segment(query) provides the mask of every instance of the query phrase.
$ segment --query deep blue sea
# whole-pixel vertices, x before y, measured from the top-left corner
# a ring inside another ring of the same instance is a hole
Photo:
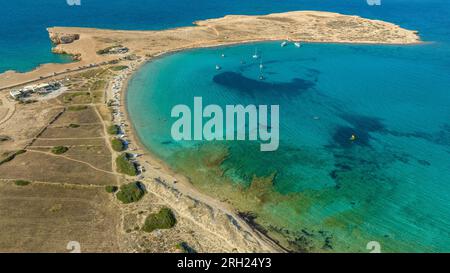
[[[411,46],[348,45],[336,44],[304,44],[300,49],[290,45],[282,49],[278,42],[251,44],[221,48],[191,50],[169,55],[153,61],[142,68],[131,81],[127,98],[128,110],[141,141],[174,169],[183,173],[199,188],[233,205],[262,229],[285,246],[298,251],[354,251],[367,252],[366,245],[368,241],[379,241],[383,251],[432,252],[450,252],[450,6],[446,0],[382,0],[382,6],[368,6],[365,0],[289,0],[283,1],[267,0],[125,1],[83,1],[80,7],[69,7],[64,0],[31,1],[20,0],[3,2],[0,35],[0,71],[10,70],[27,71],[42,63],[68,61],[63,57],[51,54],[45,27],[50,26],[83,26],[122,29],[158,29],[189,25],[192,21],[232,14],[261,14],[294,10],[325,10],[389,21],[420,32],[422,39],[430,43]],[[211,143],[173,142],[170,136],[170,110],[176,104],[192,104],[193,96],[202,96],[205,104],[280,104],[280,149],[272,153],[261,153],[257,144],[251,142]],[[256,47],[262,53],[266,78],[262,83],[258,81],[259,63],[250,58]],[[358,135],[357,141],[349,142],[350,134]],[[220,71],[213,69],[217,63],[223,67]]]
[[[66,0],[41,0],[37,1],[23,0],[6,1],[2,0],[1,5],[2,15],[0,19],[0,73],[7,70],[28,71],[43,63],[70,61],[67,57],[55,55],[50,52],[51,45],[45,28],[52,26],[77,26],[120,29],[161,29],[189,25],[196,20],[223,16],[227,14],[262,14],[295,10],[317,10],[332,11],[347,14],[355,14],[371,18],[388,20],[408,28],[419,29],[426,40],[445,42],[450,40],[449,17],[449,8],[446,0],[382,0],[382,6],[368,6],[366,0],[250,0],[243,1],[237,0],[197,0],[193,1],[171,0],[136,0],[132,1],[118,0],[81,0],[81,6],[69,6]],[[437,58],[448,57],[449,50],[434,53]]]

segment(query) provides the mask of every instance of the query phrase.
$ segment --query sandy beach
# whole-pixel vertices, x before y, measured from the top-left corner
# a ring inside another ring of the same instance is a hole
[[[223,241],[235,246],[239,245],[241,248],[238,252],[258,251],[267,252],[285,252],[286,250],[271,239],[250,226],[244,220],[237,216],[237,212],[227,204],[219,201],[205,194],[198,191],[189,181],[186,177],[173,171],[164,162],[160,160],[147,149],[144,146],[137,135],[128,117],[128,113],[126,107],[126,94],[129,80],[133,77],[132,73],[124,80],[121,92],[121,97],[120,110],[124,113],[126,122],[128,128],[127,133],[132,147],[136,149],[132,151],[142,155],[139,160],[146,171],[145,178],[141,181],[145,181],[147,186],[153,193],[157,193],[166,196],[167,203],[171,205],[189,200],[194,200],[198,203],[198,207],[205,207],[205,213],[212,212],[215,214],[212,218],[217,218],[224,217],[230,219],[225,222],[221,222],[216,227],[215,220],[211,219],[204,223],[207,229],[215,230],[222,229],[224,224],[227,227],[221,231],[225,233]],[[147,62],[143,61],[137,65],[135,71]],[[189,217],[193,217],[189,211],[185,211],[185,216]],[[161,53],[158,57],[163,57],[166,53]],[[234,238],[232,242],[225,238]],[[170,197],[173,193],[177,198]],[[182,207],[177,210],[185,210]],[[180,199],[186,199],[181,202]],[[150,177],[146,177],[148,173]],[[236,241],[237,237],[241,237]]]

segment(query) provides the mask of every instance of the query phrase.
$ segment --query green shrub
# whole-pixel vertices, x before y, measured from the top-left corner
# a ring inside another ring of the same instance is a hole
[[[18,99],[20,104],[31,104],[37,102],[37,100],[31,99],[19,99],[21,98]]]
[[[70,149],[64,146],[55,146],[57,147],[53,147],[51,151],[54,154],[58,154],[56,155],[62,154],[68,151]]]
[[[116,186],[109,185],[105,187],[106,192],[111,193],[115,193],[118,189],[118,187]]]
[[[116,47],[119,47],[117,46],[111,46],[97,51],[95,52],[99,55],[103,55],[109,53],[110,50]]]
[[[124,70],[128,68],[128,66],[124,65],[121,65],[117,66],[111,67],[111,70],[115,71],[119,71]]]
[[[111,135],[117,135],[120,131],[120,127],[117,125],[111,125],[107,128],[107,132]]]
[[[131,176],[135,176],[138,174],[135,166],[134,163],[129,160],[128,155],[127,153],[124,153],[117,157],[116,160],[117,171],[124,174]]]
[[[116,195],[116,196],[122,203],[127,204],[139,201],[145,194],[145,191],[143,185],[139,182],[135,182],[120,186],[120,190]]]
[[[157,213],[156,213],[148,215],[146,219],[143,227],[142,230],[146,232],[151,232],[158,229],[168,229],[173,227],[176,223],[176,219],[172,211],[168,208],[163,208]]]
[[[85,110],[89,107],[85,105],[78,105],[76,106],[69,106],[68,109],[70,111],[78,111]]]
[[[20,186],[26,186],[30,184],[30,182],[25,180],[17,180],[13,183],[15,183],[15,185]]]
[[[111,144],[113,149],[114,150],[118,152],[120,152],[124,150],[125,149],[125,145],[124,144],[120,139],[115,138],[111,140]]]
[[[97,90],[105,88],[106,84],[106,81],[102,80],[99,80],[95,81],[92,85],[91,90]]]
[[[8,162],[13,160],[16,156],[22,154],[26,152],[26,150],[19,150],[15,152],[14,153],[9,155],[5,158],[0,161],[0,165],[1,165]]]
[[[102,49],[95,52],[99,55],[102,55],[108,53],[109,52],[109,48],[104,48],[106,49]]]
[[[26,152],[26,150],[18,150],[15,154],[16,156],[22,154]]]
[[[1,135],[0,136],[0,142],[8,141],[12,139],[11,138],[7,136]]]

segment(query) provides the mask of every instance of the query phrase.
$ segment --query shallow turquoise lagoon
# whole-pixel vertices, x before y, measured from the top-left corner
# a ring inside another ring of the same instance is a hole
[[[291,249],[301,251],[366,251],[366,242],[379,241],[384,251],[449,251],[450,241],[450,109],[450,80],[447,63],[434,55],[436,44],[408,46],[382,46],[319,44],[304,44],[300,49],[291,44],[283,48],[278,41],[221,48],[191,50],[166,56],[148,63],[132,79],[127,96],[128,109],[133,123],[141,140],[148,148],[174,168],[188,176],[199,188],[232,204],[257,226]],[[217,104],[223,106],[230,104],[280,104],[280,148],[275,152],[259,152],[259,144],[249,141],[221,142],[176,142],[171,139],[170,128],[175,119],[170,117],[171,108],[178,104],[193,105],[193,96],[202,96],[204,105]],[[260,81],[260,61],[251,58],[256,48],[262,57],[264,80]],[[357,141],[349,141],[352,134],[357,136]],[[221,70],[214,69],[216,64],[222,66]]]
[[[28,71],[42,63],[70,61],[67,57],[52,54],[46,28],[50,26],[78,26],[120,29],[160,29],[190,25],[192,21],[232,14],[260,14],[297,10],[324,10],[389,21],[420,32],[422,38],[431,43],[417,46],[366,46],[305,44],[300,50],[291,45],[281,49],[278,42],[224,48],[195,50],[167,56],[149,63],[132,80],[128,94],[129,111],[138,133],[145,145],[175,169],[187,175],[200,189],[236,206],[248,220],[287,247],[300,251],[367,251],[366,242],[374,240],[381,242],[382,251],[450,251],[450,185],[450,132],[450,78],[450,7],[447,0],[382,0],[382,6],[368,6],[366,0],[266,0],[197,0],[194,4],[183,0],[83,1],[81,7],[68,6],[65,0],[17,0],[3,2],[0,23],[0,73],[9,70]],[[205,104],[279,104],[281,108],[281,143],[278,152],[260,153],[258,143],[249,142],[213,143],[186,142],[176,143],[170,138],[170,110],[176,103],[192,104],[194,96],[202,96]],[[265,81],[259,82],[259,62],[251,59],[256,46],[263,57]],[[356,142],[348,142],[351,134],[359,136]],[[215,64],[221,65],[223,70],[215,71]]]

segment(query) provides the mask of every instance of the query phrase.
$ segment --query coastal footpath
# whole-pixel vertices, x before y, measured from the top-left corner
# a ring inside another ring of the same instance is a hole
[[[173,172],[144,149],[137,139],[127,118],[124,100],[127,81],[141,65],[157,56],[186,49],[236,44],[250,42],[278,40],[325,43],[380,44],[415,44],[421,42],[418,33],[390,23],[327,12],[301,11],[261,16],[232,16],[195,22],[195,26],[157,31],[129,31],[58,27],[48,28],[49,36],[55,46],[52,52],[72,55],[75,62],[63,64],[46,64],[26,73],[7,72],[0,75],[0,130],[4,136],[0,146],[0,153],[9,156],[0,167],[0,195],[3,199],[4,232],[0,251],[64,251],[68,240],[80,240],[85,251],[92,252],[108,251],[135,252],[168,252],[179,251],[179,245],[186,242],[198,252],[282,252],[287,250],[242,219],[230,206],[197,191],[186,178]],[[132,153],[139,155],[138,162],[146,170],[141,177],[126,175],[117,171],[116,160],[122,152],[115,151],[110,143],[116,136],[109,135],[108,128],[116,123],[113,111],[127,132]],[[56,79],[61,80],[67,90],[55,97],[45,97],[20,103],[7,96],[11,88],[31,83],[47,82]],[[122,186],[140,180],[148,193],[138,202],[125,205],[118,202],[117,198],[104,190],[105,186]],[[146,233],[142,231],[147,216],[165,207],[170,207],[178,220],[174,229]],[[15,229],[6,228],[13,203],[22,220]],[[34,223],[30,208],[40,209],[43,221],[34,229],[23,228]],[[68,148],[61,154],[55,153],[54,147]],[[51,241],[50,234],[57,234]],[[17,184],[28,184],[21,188]],[[47,223],[61,223],[51,226]],[[66,239],[68,232],[72,237]]]

